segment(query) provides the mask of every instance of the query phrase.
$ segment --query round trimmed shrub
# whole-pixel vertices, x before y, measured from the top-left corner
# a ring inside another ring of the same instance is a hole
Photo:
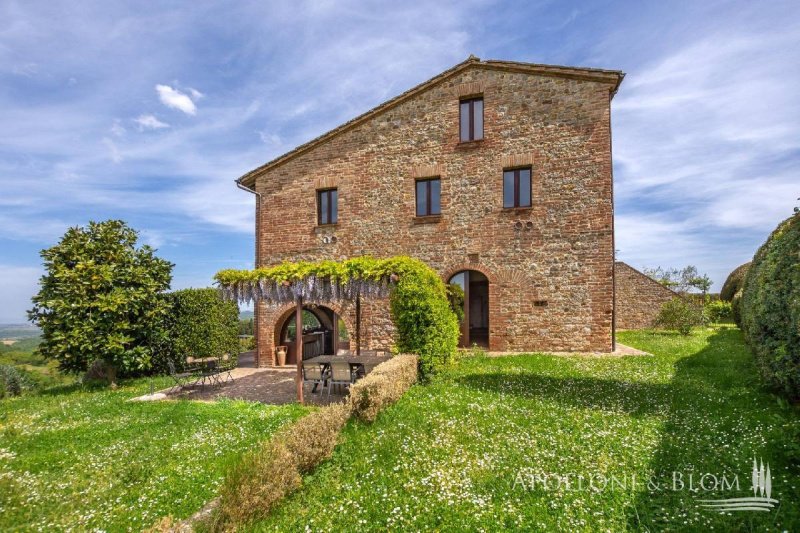
[[[770,384],[793,400],[800,400],[800,213],[796,213],[779,225],[756,253],[744,281],[741,299],[741,319],[743,332],[752,349],[762,374]]]
[[[730,302],[742,287],[744,282],[744,279],[751,264],[751,262],[747,262],[733,270],[729,275],[724,283],[719,296],[721,300]]]
[[[165,373],[168,369],[167,360],[172,358],[178,370],[184,367],[186,357],[201,358],[229,354],[235,363],[239,353],[239,312],[236,303],[224,300],[218,290],[213,288],[196,289],[192,288],[173,292],[166,295],[170,306],[170,312],[166,328],[168,341],[166,346],[159,353],[154,362],[155,369]]]
[[[693,327],[703,325],[703,316],[702,307],[687,299],[680,297],[676,297],[663,303],[657,316],[654,322],[656,326],[665,329],[678,331],[682,335],[689,335]]]

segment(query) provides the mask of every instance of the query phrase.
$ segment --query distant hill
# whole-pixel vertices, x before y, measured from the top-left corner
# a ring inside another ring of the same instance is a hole
[[[240,311],[239,316],[240,320],[248,320],[254,318],[254,312],[252,311]]]
[[[41,330],[37,327],[30,324],[0,324],[0,339],[19,339],[17,340],[39,337],[41,334]]]

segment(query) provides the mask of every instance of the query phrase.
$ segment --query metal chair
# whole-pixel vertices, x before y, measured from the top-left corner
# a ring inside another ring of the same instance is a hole
[[[303,381],[313,383],[313,386],[311,392],[315,393],[318,384],[322,390],[325,383],[326,374],[323,370],[321,365],[317,363],[310,363],[303,362],[302,371],[303,369]]]
[[[335,361],[330,363],[330,374],[328,384],[328,396],[330,396],[330,392],[334,385],[340,385],[348,388],[353,382],[353,375],[351,371],[350,364],[346,362]]]
[[[202,386],[204,387],[206,379],[208,379],[209,383],[212,387],[215,385],[222,386],[222,382],[220,378],[222,371],[218,361],[215,359],[205,360],[205,366],[202,373]]]
[[[234,381],[231,371],[235,368],[233,358],[227,353],[222,356],[221,361],[218,366],[220,376],[225,375],[225,381]]]
[[[197,376],[196,373],[190,371],[186,372],[177,372],[174,362],[168,359],[167,363],[170,375],[178,387],[182,389],[187,386],[196,384],[197,380]]]

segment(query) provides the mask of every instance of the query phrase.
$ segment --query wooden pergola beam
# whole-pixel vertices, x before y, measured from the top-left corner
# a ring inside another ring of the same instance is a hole
[[[302,314],[303,301],[301,297],[297,297],[296,301],[295,320],[296,327],[295,336],[296,368],[296,382],[297,400],[300,404],[304,404],[303,389],[303,337]]]

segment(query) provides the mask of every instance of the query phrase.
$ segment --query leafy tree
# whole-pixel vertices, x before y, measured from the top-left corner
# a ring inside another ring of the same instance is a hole
[[[712,281],[706,274],[700,275],[697,268],[691,264],[681,269],[677,268],[664,268],[660,267],[652,268],[644,268],[643,271],[646,275],[665,286],[679,293],[686,293],[693,289],[698,290],[705,296],[712,285]]]
[[[90,367],[99,368],[113,386],[118,373],[131,374],[147,370],[151,367],[154,347],[163,343],[163,322],[169,311],[168,302],[161,295],[170,285],[173,264],[157,257],[149,246],[136,247],[138,234],[121,220],[111,220],[103,222],[91,222],[85,227],[70,227],[58,244],[40,252],[47,273],[40,279],[40,290],[33,298],[33,307],[27,314],[42,330],[43,340],[39,347],[42,354],[57,360],[62,371],[74,373],[86,372]]]

